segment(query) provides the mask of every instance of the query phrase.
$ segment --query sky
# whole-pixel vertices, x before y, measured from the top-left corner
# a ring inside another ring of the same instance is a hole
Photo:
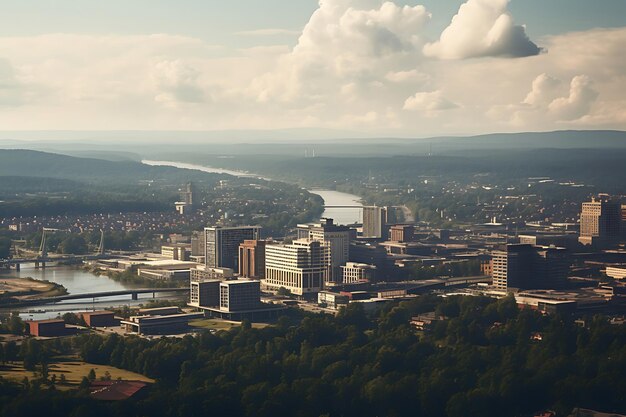
[[[89,0],[0,0],[0,130],[222,130],[318,128],[374,135],[404,137],[572,129],[626,129],[626,0],[425,0],[421,1],[339,0],[176,0],[109,0],[103,3]]]

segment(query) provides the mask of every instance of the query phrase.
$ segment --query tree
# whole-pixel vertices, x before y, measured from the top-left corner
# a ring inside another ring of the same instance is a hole
[[[83,377],[79,385],[79,389],[84,389],[89,388],[91,384],[90,380],[86,377]]]
[[[10,334],[17,334],[19,335],[24,334],[25,324],[17,312],[13,312],[9,318],[7,324],[7,328]]]
[[[9,238],[4,237],[0,237],[0,259],[4,258],[5,259],[10,257],[11,245],[11,239]]]
[[[280,287],[277,291],[277,295],[279,296],[290,297],[292,296],[292,294],[290,290],[284,287]]]
[[[89,372],[87,378],[90,382],[95,380],[96,378],[96,374],[94,369],[92,367]]]
[[[73,254],[77,255],[86,254],[88,251],[87,243],[83,237],[79,235],[71,235],[61,241],[58,247],[58,252],[65,254]]]

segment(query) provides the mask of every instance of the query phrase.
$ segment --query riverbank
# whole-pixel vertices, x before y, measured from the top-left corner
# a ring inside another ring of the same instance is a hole
[[[138,275],[136,269],[132,268],[128,270],[120,271],[114,271],[88,265],[84,265],[81,269],[97,277],[104,276],[113,280],[131,287],[169,288],[176,287],[181,287],[180,282],[176,281],[161,281],[142,277]]]
[[[38,280],[31,278],[22,278],[8,277],[0,280],[0,305],[9,304],[18,301],[26,301],[34,299],[64,295],[68,294],[67,289],[62,285],[45,280]]]
[[[337,224],[347,225],[362,222],[362,217],[361,208],[363,204],[362,197],[344,192],[335,190],[327,189],[313,188],[306,191],[319,196],[324,200],[324,206],[330,206],[331,208],[325,208],[320,217],[329,217],[334,219]],[[210,173],[225,173],[240,177],[252,177],[261,178],[268,181],[275,181],[289,183],[289,181],[284,179],[274,179],[262,177],[256,174],[251,174],[246,172],[182,162],[170,161],[141,160],[146,165],[170,166],[183,169],[192,169]],[[351,206],[348,208],[331,207],[333,206]],[[291,183],[296,184],[292,180]]]

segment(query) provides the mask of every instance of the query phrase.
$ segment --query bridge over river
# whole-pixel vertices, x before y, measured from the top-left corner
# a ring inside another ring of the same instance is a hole
[[[189,288],[154,288],[152,289],[130,289],[87,293],[75,294],[70,294],[58,296],[24,300],[20,300],[14,303],[0,304],[0,308],[7,308],[31,306],[57,303],[63,301],[72,300],[91,299],[93,300],[101,298],[125,295],[131,295],[132,300],[137,300],[139,294],[148,294],[152,293],[153,297],[158,293],[184,293],[189,292]]]

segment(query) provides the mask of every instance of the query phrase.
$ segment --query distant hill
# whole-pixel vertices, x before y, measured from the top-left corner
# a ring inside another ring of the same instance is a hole
[[[81,158],[45,152],[25,150],[2,149],[0,153],[0,177],[34,177],[63,179],[84,182],[110,182],[125,183],[144,180],[158,180],[181,181],[215,179],[220,175],[203,173],[198,171],[186,170],[168,167],[155,167],[146,165],[133,161],[112,161],[90,158]]]

